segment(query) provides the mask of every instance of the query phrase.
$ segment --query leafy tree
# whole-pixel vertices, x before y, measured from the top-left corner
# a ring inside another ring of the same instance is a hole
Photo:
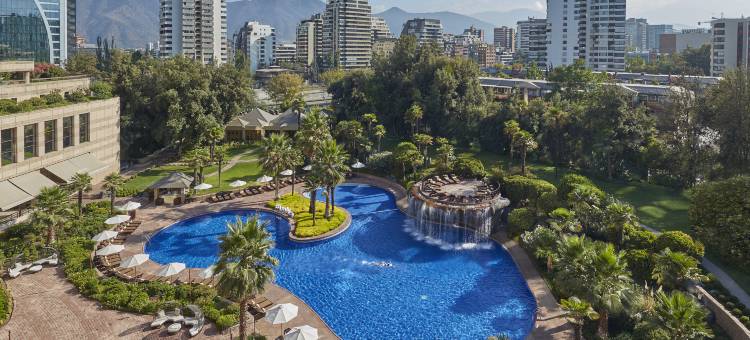
[[[407,166],[411,168],[413,172],[416,172],[417,167],[421,166],[425,160],[422,155],[414,144],[410,142],[403,142],[399,143],[394,152],[394,158],[397,163],[401,165],[402,169],[402,173],[405,180],[407,173]]]
[[[87,173],[76,173],[71,180],[68,186],[73,192],[77,192],[77,212],[79,216],[82,215],[83,201],[83,193],[88,192],[92,190],[92,177]]]
[[[47,238],[46,243],[48,246],[55,242],[56,238],[56,231],[73,215],[70,206],[68,198],[69,193],[61,187],[53,187],[49,188],[42,188],[34,204],[34,211],[32,217],[33,224],[42,225],[47,228]]]
[[[453,167],[453,163],[455,160],[455,149],[448,139],[441,137],[435,139],[438,146],[436,150],[437,158],[437,166],[438,171],[443,172],[448,172],[452,171]]]
[[[330,88],[334,84],[340,81],[346,76],[346,72],[340,69],[333,69],[325,71],[321,75],[321,79],[326,86]]]
[[[433,145],[433,137],[427,134],[418,133],[413,136],[414,142],[422,153],[426,160],[428,156],[429,147]]]
[[[372,133],[372,129],[374,125],[378,123],[378,119],[376,114],[372,113],[367,113],[363,115],[362,116],[362,120],[365,125],[368,136]]]
[[[561,305],[562,309],[568,312],[568,317],[575,328],[575,338],[579,340],[583,340],[583,326],[586,320],[596,320],[599,318],[599,314],[592,308],[590,304],[574,296],[568,299],[561,299]]]
[[[353,155],[359,155],[360,145],[364,136],[364,130],[362,125],[359,121],[351,120],[349,121],[340,121],[336,126],[335,132],[337,136],[345,146],[348,152]]]
[[[324,143],[320,149],[319,154],[313,167],[313,172],[321,179],[327,190],[329,196],[326,201],[325,217],[329,220],[332,215],[335,208],[335,190],[338,185],[344,182],[346,173],[350,171],[349,167],[346,163],[349,157],[341,146],[340,146],[333,140],[329,140]]]
[[[546,140],[545,143],[550,152],[553,161],[555,166],[555,172],[557,177],[559,167],[564,165],[564,161],[569,151],[567,147],[570,126],[573,118],[571,114],[558,106],[553,106],[543,114],[542,119],[544,123],[544,130],[543,135]]]
[[[414,103],[406,112],[404,116],[405,122],[411,125],[412,131],[412,136],[416,135],[419,130],[419,124],[424,116],[424,112],[422,108],[418,103]]]
[[[378,147],[377,149],[379,153],[381,150],[381,142],[382,138],[386,135],[386,128],[382,125],[377,125],[374,127],[374,131],[373,133],[375,137],[377,139]]]
[[[609,232],[615,235],[613,238],[616,245],[621,248],[623,247],[625,239],[625,229],[629,226],[634,226],[638,224],[636,215],[632,206],[628,204],[617,201],[608,204],[604,210],[605,222],[609,230]]]
[[[303,155],[309,160],[312,161],[320,148],[325,141],[332,139],[329,126],[328,119],[319,109],[313,109],[310,113],[303,118],[300,129],[296,134],[297,147],[302,150]]]
[[[193,177],[194,179],[192,184],[195,185],[202,183],[204,178],[203,173],[204,168],[211,162],[211,158],[209,152],[206,148],[196,148],[186,153],[182,160],[193,170]]]
[[[266,87],[272,100],[278,105],[283,112],[293,107],[295,101],[302,97],[304,85],[304,79],[299,75],[292,73],[284,73],[275,77],[269,81]]]
[[[573,64],[556,67],[550,72],[549,80],[556,84],[557,91],[561,91],[566,99],[577,99],[586,94],[593,86],[596,81],[601,80],[601,77],[593,73],[591,69],[587,68],[583,59],[577,59]]]
[[[453,164],[454,172],[460,176],[468,178],[482,179],[486,177],[487,174],[484,167],[483,163],[478,159],[471,157],[459,157]]]
[[[509,121],[505,122],[503,131],[506,136],[510,139],[509,148],[509,168],[513,168],[513,162],[514,150],[516,143],[516,138],[521,130],[518,122],[514,120]]]
[[[533,230],[525,233],[521,236],[524,246],[530,248],[537,259],[546,261],[547,272],[552,273],[554,265],[556,245],[560,235],[550,228],[539,226]]]
[[[214,152],[214,160],[218,168],[218,187],[221,188],[222,184],[221,178],[223,167],[226,163],[226,159],[229,157],[227,148],[222,145],[215,147]]]
[[[114,203],[117,196],[117,192],[121,189],[124,184],[125,180],[119,173],[111,173],[105,177],[103,186],[104,190],[108,192],[110,197],[110,215],[114,215]]]
[[[678,289],[685,283],[689,281],[700,281],[704,279],[700,272],[697,260],[687,254],[679,252],[673,252],[668,248],[655,256],[654,261],[654,265],[652,277],[658,284],[662,285],[671,290]]]
[[[99,74],[99,70],[97,68],[97,59],[96,55],[88,53],[76,53],[68,58],[65,64],[65,68],[68,73],[73,74],[87,75],[91,76],[95,76]]]
[[[520,130],[514,137],[515,142],[521,151],[522,167],[521,173],[525,176],[526,174],[527,163],[526,162],[527,158],[527,154],[529,151],[533,151],[538,148],[538,144],[532,135],[528,131]]]
[[[530,66],[526,68],[526,78],[529,79],[535,80],[542,79],[544,78],[542,70],[540,69],[536,63],[537,62],[532,62]]]
[[[208,138],[210,142],[210,157],[211,161],[215,161],[215,155],[216,143],[224,139],[225,135],[225,130],[223,126],[217,124],[211,127],[208,132]]]
[[[275,190],[275,199],[279,199],[279,177],[281,172],[285,170],[286,165],[285,162],[292,148],[291,141],[288,136],[284,134],[275,133],[262,141],[261,161],[263,169],[266,172],[273,175],[274,186]]]
[[[255,295],[263,293],[266,285],[274,280],[274,269],[279,263],[278,259],[270,256],[269,251],[275,246],[267,229],[267,224],[260,221],[259,216],[254,216],[243,222],[239,217],[236,223],[228,223],[228,234],[220,236],[220,252],[216,267],[218,278],[217,289],[221,295],[240,304],[240,323],[239,330],[241,339],[247,338],[246,325],[247,310],[250,299]]]

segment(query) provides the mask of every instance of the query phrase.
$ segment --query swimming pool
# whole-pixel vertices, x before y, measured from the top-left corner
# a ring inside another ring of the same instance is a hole
[[[533,326],[536,303],[526,283],[507,252],[496,245],[468,250],[445,250],[418,240],[407,231],[412,221],[396,208],[394,197],[382,188],[350,184],[337,187],[336,204],[345,208],[353,215],[350,230],[333,239],[310,244],[296,244],[288,239],[289,223],[272,213],[260,212],[261,218],[267,221],[277,245],[271,254],[281,260],[277,272],[277,284],[289,290],[309,304],[342,339],[484,339],[490,335],[505,333],[516,339],[524,339]],[[228,211],[181,221],[155,235],[145,247],[152,260],[159,263],[182,262],[193,268],[204,268],[214,263],[218,255],[218,236],[226,233],[226,222],[236,220],[238,215],[245,217],[258,213],[253,211]]]

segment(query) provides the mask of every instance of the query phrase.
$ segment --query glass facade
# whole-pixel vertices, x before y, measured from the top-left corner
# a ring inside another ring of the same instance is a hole
[[[37,149],[37,124],[30,124],[24,126],[24,159],[29,159],[38,156]]]
[[[75,35],[76,23],[75,16],[76,0],[0,0],[0,60],[30,60],[60,64],[66,60],[69,53],[75,46]]]
[[[64,117],[62,121],[63,121],[63,149],[68,147],[73,146],[73,135],[74,127],[73,116],[68,117]]]
[[[90,113],[79,114],[79,143],[84,143],[90,141]]]
[[[56,139],[56,134],[57,130],[56,125],[56,120],[52,120],[44,122],[44,133],[45,153],[53,152],[57,150]]]
[[[16,162],[16,155],[15,148],[16,144],[15,127],[10,129],[5,129],[0,131],[0,164],[5,165],[12,164]]]

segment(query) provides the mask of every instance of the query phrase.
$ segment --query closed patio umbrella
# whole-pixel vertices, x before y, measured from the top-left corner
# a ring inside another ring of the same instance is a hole
[[[282,176],[291,176],[295,173],[293,172],[295,171],[288,169],[283,171],[279,174]]]
[[[102,232],[93,237],[92,240],[96,242],[100,242],[112,239],[118,236],[118,232],[116,231],[110,230],[106,230]]]
[[[256,182],[261,183],[267,183],[273,181],[273,177],[272,177],[265,175],[257,179]]]
[[[128,202],[125,204],[118,206],[114,207],[118,210],[123,211],[132,211],[140,208],[141,207],[141,203],[130,201],[132,202]]]
[[[287,333],[284,336],[284,340],[315,340],[319,339],[318,330],[315,328],[308,325],[303,325],[305,326],[294,327]]]
[[[101,256],[106,256],[118,253],[125,249],[123,245],[109,245],[105,247],[96,251],[96,255]]]
[[[131,268],[135,268],[133,269],[137,271],[137,266],[139,266],[148,261],[150,257],[148,254],[139,254],[126,258],[120,262],[120,268],[126,269]]]
[[[289,303],[280,304],[273,307],[268,310],[265,319],[272,324],[276,325],[277,324],[281,325],[282,334],[283,336],[283,324],[287,323],[296,317],[298,313],[298,308],[296,305]]]
[[[235,188],[239,187],[243,187],[243,186],[247,185],[247,182],[241,180],[237,180],[229,184],[231,188],[232,187]]]
[[[350,167],[353,167],[351,168],[357,169],[361,169],[366,167],[366,165],[358,161]]]
[[[186,267],[184,263],[170,263],[168,264],[163,266],[158,270],[156,274],[157,276],[166,277],[170,277],[178,274],[185,270]]]
[[[312,169],[312,165],[308,165],[302,168],[305,171],[311,171]]]
[[[131,217],[127,215],[119,215],[108,218],[106,221],[105,219],[105,224],[110,225],[117,225],[128,221],[132,218]]]
[[[207,190],[213,188],[213,185],[207,183],[203,183],[194,187],[195,190]]]

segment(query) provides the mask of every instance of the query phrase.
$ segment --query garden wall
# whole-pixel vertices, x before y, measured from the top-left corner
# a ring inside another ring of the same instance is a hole
[[[696,286],[693,288],[696,289],[700,297],[701,302],[711,311],[714,313],[717,324],[734,340],[745,340],[750,339],[750,331],[733,315],[726,309],[710,294],[702,287]]]

